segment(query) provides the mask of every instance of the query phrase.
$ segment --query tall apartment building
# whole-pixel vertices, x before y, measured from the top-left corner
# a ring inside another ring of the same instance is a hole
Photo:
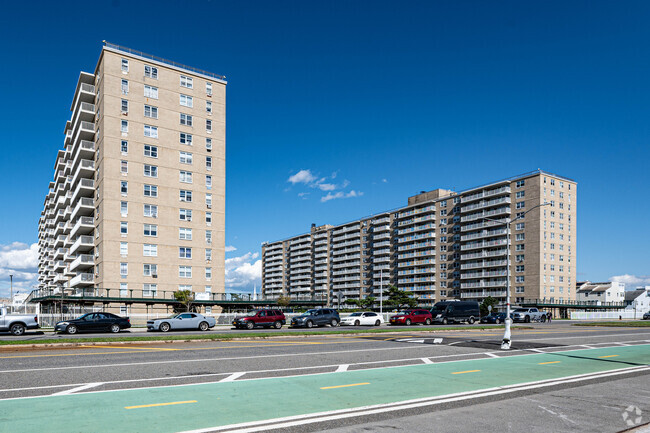
[[[371,296],[378,297],[381,289],[393,285],[419,299],[423,307],[441,300],[457,299],[481,301],[489,295],[505,303],[506,297],[507,254],[510,249],[510,272],[511,302],[522,302],[526,299],[545,299],[552,301],[575,299],[576,265],[576,222],[577,184],[573,180],[539,170],[533,172],[459,192],[438,189],[409,197],[407,206],[373,215],[340,225],[313,226],[309,233],[283,240],[263,244],[263,293],[268,297],[288,296],[294,298],[316,297],[324,299],[333,306],[348,299],[361,299]],[[510,242],[504,224],[512,220]]]
[[[65,124],[63,149],[58,151],[54,167],[54,173],[39,221],[39,287],[52,293],[85,291],[109,298],[173,298],[173,291],[186,288],[196,292],[224,292],[225,166],[225,81],[224,77],[105,42],[94,73],[81,72],[73,97],[70,120]],[[109,304],[126,312],[127,303],[118,302]]]

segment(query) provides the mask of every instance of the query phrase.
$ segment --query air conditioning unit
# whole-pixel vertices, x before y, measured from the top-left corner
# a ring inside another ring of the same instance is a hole
[[[157,278],[157,274],[152,274],[152,278]]]
[[[186,221],[192,221],[192,218],[190,217],[186,217]]]
[[[207,207],[209,209],[213,208],[212,207],[212,205],[208,204]]]

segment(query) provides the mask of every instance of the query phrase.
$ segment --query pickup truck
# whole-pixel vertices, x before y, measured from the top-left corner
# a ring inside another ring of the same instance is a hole
[[[6,307],[0,307],[0,332],[9,332],[17,337],[24,334],[26,329],[37,329],[39,328],[37,316],[33,314],[31,315],[8,314],[8,311]]]
[[[547,312],[540,311],[536,308],[519,308],[514,310],[513,315],[513,322],[524,322],[528,323],[532,321],[540,321],[545,322],[547,318]]]

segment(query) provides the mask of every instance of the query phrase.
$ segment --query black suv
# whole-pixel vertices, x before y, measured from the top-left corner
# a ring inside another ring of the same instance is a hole
[[[314,326],[322,326],[329,325],[333,327],[338,326],[340,319],[338,312],[332,309],[323,308],[321,309],[311,309],[301,315],[291,319],[291,327],[304,327],[311,328]]]

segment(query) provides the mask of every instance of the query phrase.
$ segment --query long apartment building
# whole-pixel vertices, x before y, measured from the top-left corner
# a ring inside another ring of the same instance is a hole
[[[54,166],[54,173],[39,221],[39,288],[48,293],[91,293],[109,298],[173,298],[173,291],[186,288],[196,292],[224,292],[225,166],[225,81],[224,77],[105,42],[94,73],[81,72],[72,100],[70,120],[65,124],[63,149],[58,151]],[[127,313],[127,303],[118,303],[122,313]]]
[[[576,253],[576,223],[577,183],[570,179],[539,170],[533,172],[459,192],[438,189],[409,197],[407,206],[339,225],[312,225],[309,233],[283,240],[263,244],[263,293],[268,297],[319,298],[334,306],[348,299],[363,299],[370,296],[377,298],[381,289],[393,285],[419,299],[421,306],[427,306],[441,300],[482,300],[489,296],[505,302],[507,295],[507,257],[510,252],[510,274],[511,302],[515,303],[530,299],[545,299],[552,301],[575,299]],[[506,226],[511,220],[511,235],[509,241]]]

